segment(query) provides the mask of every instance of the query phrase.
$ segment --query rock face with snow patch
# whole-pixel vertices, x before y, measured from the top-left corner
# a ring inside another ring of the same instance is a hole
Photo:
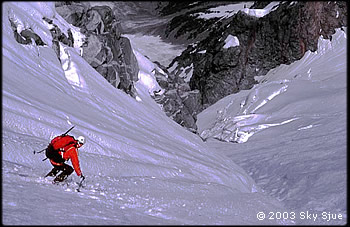
[[[159,2],[156,11],[162,16],[167,17],[171,16],[172,17],[163,30],[159,30],[157,33],[165,39],[170,41],[174,43],[186,44],[190,44],[196,41],[202,40],[208,36],[210,32],[212,26],[218,19],[213,19],[203,20],[197,19],[196,13],[207,12],[210,8],[222,5],[231,4],[228,2],[222,2],[212,1],[206,2],[202,1],[194,2],[172,1],[167,2]]]
[[[121,36],[121,27],[112,10],[109,6],[95,6],[91,7],[89,3],[56,3],[56,11],[70,23],[81,28],[81,32],[87,37],[84,45],[83,46],[83,58],[113,85],[129,94],[133,95],[134,93],[133,83],[137,81],[139,68],[136,58],[132,50],[129,39]]]
[[[335,28],[346,26],[347,10],[346,2],[283,2],[278,5],[268,14],[262,17],[251,16],[242,10],[231,16],[217,19],[206,28],[210,31],[206,37],[188,46],[186,50],[170,64],[169,69],[175,65],[174,74],[193,63],[193,72],[189,83],[192,90],[199,90],[201,94],[200,105],[205,108],[228,95],[243,90],[252,88],[256,82],[254,77],[264,75],[271,69],[281,64],[289,64],[301,58],[307,50],[316,51],[318,38],[322,35],[326,39],[335,32]],[[239,40],[239,45],[224,48],[226,38],[231,35]],[[249,9],[264,8],[269,2],[252,5]],[[187,15],[195,15],[196,11],[187,10]],[[182,27],[182,23],[178,23],[178,27],[173,27],[173,32]],[[180,37],[182,32],[177,32]],[[206,19],[196,19],[201,21]]]
[[[177,43],[189,44],[187,49],[169,65],[168,70],[170,76],[168,81],[158,80],[161,87],[168,90],[158,99],[162,104],[166,113],[182,125],[192,125],[191,121],[196,120],[196,114],[227,95],[252,88],[256,82],[254,76],[263,76],[270,70],[281,64],[289,64],[301,58],[307,50],[316,51],[318,36],[328,38],[334,33],[334,29],[346,25],[346,2],[287,2],[277,3],[266,1],[251,3],[209,2],[159,2],[155,9],[162,18],[171,18],[163,30],[155,29],[153,33],[157,34],[166,40]],[[211,18],[206,16],[217,11],[220,7],[227,13],[233,4],[236,12]],[[184,92],[179,87],[186,87],[185,83],[191,87]],[[190,104],[186,107],[184,100]]]

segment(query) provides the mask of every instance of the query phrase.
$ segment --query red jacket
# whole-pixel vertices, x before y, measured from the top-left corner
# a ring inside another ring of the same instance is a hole
[[[78,156],[78,149],[77,149],[75,144],[70,144],[65,148],[65,152],[63,152],[59,151],[59,153],[67,162],[70,158],[72,163],[72,164],[75,171],[77,175],[77,176],[81,176],[81,171]],[[58,166],[63,165],[63,163],[57,163],[50,159],[50,161],[53,165],[57,165]]]

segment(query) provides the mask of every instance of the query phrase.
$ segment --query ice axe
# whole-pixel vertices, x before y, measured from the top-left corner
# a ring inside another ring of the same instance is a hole
[[[61,135],[63,136],[67,135],[75,126],[73,126],[63,134]]]
[[[80,192],[80,189],[82,186],[83,181],[85,180],[85,176],[82,175],[81,180],[79,184],[77,189],[75,190],[78,192]]]

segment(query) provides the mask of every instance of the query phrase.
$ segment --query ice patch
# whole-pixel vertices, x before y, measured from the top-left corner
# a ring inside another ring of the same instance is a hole
[[[65,76],[69,83],[74,87],[74,86],[82,88],[86,87],[86,84],[83,77],[82,78],[81,73],[78,65],[73,61],[72,54],[76,55],[75,51],[72,51],[72,48],[66,46],[59,43],[60,47],[60,57],[62,68],[64,71]]]
[[[309,125],[304,127],[298,128],[298,131],[312,128],[313,127],[315,127],[313,125]]]
[[[99,200],[99,198],[95,196],[87,196],[92,199]]]
[[[263,9],[248,9],[255,3],[251,2],[242,2],[244,3],[240,3],[230,4],[208,9],[209,13],[198,13],[194,14],[194,16],[198,16],[198,18],[204,19],[221,18],[225,18],[230,17],[237,13],[241,11],[251,16],[258,17],[262,17],[277,9],[280,2],[272,2]]]
[[[153,92],[158,92],[156,91],[162,90],[162,89],[157,82],[154,76],[150,74],[140,70],[138,76],[139,80],[143,86],[147,88],[150,94],[153,94]]]
[[[164,76],[167,77],[167,76],[163,70],[162,70],[155,64],[143,55],[138,51],[134,49],[133,48],[133,52],[135,55],[139,66],[138,79],[141,85],[142,85],[147,89],[148,89],[149,94],[153,95],[155,91],[156,92],[161,91],[163,90],[158,83],[155,76],[156,70],[160,73],[164,73]],[[138,101],[141,101],[140,97]]]
[[[222,47],[226,49],[232,47],[238,46],[240,45],[239,42],[238,38],[236,36],[228,35],[226,39],[225,40],[225,45]]]
[[[263,9],[252,9],[244,8],[242,11],[247,14],[251,16],[258,17],[263,17],[270,13],[271,12],[277,9],[280,2],[272,2]]]
[[[182,66],[180,70],[181,72],[179,76],[179,77],[184,78],[184,81],[188,83],[190,80],[192,76],[193,72],[193,63],[191,63],[191,65],[184,68]]]

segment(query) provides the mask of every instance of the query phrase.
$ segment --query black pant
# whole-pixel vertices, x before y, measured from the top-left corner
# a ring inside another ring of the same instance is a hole
[[[64,163],[61,164],[64,164],[59,166],[57,165],[52,165],[54,166],[53,169],[44,177],[51,176],[55,176],[59,173],[58,172],[62,171],[62,173],[55,178],[54,181],[56,182],[60,182],[66,179],[69,175],[73,173],[74,169],[70,166]]]

